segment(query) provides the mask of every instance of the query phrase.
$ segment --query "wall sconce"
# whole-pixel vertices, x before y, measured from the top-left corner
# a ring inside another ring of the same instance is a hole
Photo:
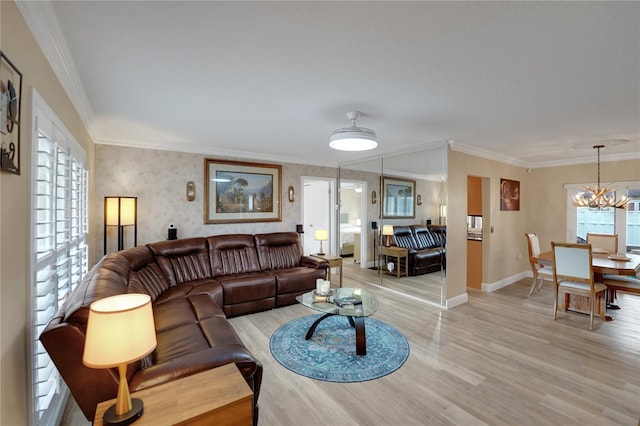
[[[375,190],[373,190],[371,196],[371,200],[372,204],[376,204],[377,200],[377,194]]]
[[[440,204],[439,207],[439,216],[440,214],[439,220],[439,224],[444,226],[445,224],[446,226],[447,206],[446,204]]]
[[[382,235],[385,236],[385,247],[389,247],[391,244],[391,237],[393,234],[393,227],[392,225],[384,224],[383,227],[382,231]]]
[[[422,204],[422,198],[420,194],[418,194],[417,197],[416,204],[419,206],[423,205]]]
[[[188,181],[186,185],[186,193],[187,201],[191,202],[195,200],[196,193],[195,190],[195,183],[192,181]]]
[[[113,197],[104,197],[104,254],[107,254],[108,227],[117,227],[118,243],[118,251],[124,249],[124,228],[132,225],[134,234],[134,246],[137,246],[137,197],[124,197],[117,196]]]
[[[294,202],[295,200],[295,195],[294,188],[293,186],[289,186],[288,189],[288,198],[289,202]]]
[[[323,246],[322,242],[328,240],[328,230],[324,228],[317,228],[314,233],[314,239],[320,241],[320,249],[318,253],[316,254],[321,255],[326,255],[325,254],[323,250]]]
[[[91,368],[111,368],[118,367],[119,375],[119,384],[116,403],[107,409],[103,416],[104,424],[111,425],[128,425],[138,419],[143,414],[143,401],[137,398],[131,398],[127,380],[127,364],[140,359],[152,353],[157,344],[150,295],[132,293],[103,298],[91,304],[88,319],[83,356],[83,364]]]

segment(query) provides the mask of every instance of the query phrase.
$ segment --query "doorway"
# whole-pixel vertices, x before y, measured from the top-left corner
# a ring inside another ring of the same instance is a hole
[[[318,177],[312,177],[302,176],[303,195],[302,210],[303,236],[303,241],[304,255],[319,253],[321,242],[315,239],[315,230],[322,228],[327,229],[328,240],[322,242],[323,251],[328,254],[336,254],[336,235],[335,228],[336,184],[335,179]]]
[[[366,267],[366,263],[367,243],[366,225],[367,221],[366,216],[366,205],[367,181],[344,180],[340,180],[339,224],[339,255],[343,257],[345,262],[351,260],[362,267]]]

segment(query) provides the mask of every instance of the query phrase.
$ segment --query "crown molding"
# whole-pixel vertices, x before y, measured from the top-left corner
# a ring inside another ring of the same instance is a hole
[[[95,140],[96,132],[93,125],[94,121],[94,113],[80,79],[55,13],[50,2],[44,1],[34,1],[16,0],[15,4],[20,12],[50,65],[88,132]]]
[[[525,168],[530,167],[524,162],[516,158],[508,156],[473,146],[450,141],[449,144],[452,150],[460,152],[482,158]]]
[[[277,154],[271,154],[223,149],[216,147],[206,146],[190,143],[183,141],[155,141],[152,143],[143,142],[135,140],[126,140],[118,138],[100,138],[93,141],[98,145],[103,145],[144,149],[174,152],[195,154],[217,156],[227,158],[232,158],[254,160],[259,157],[261,159],[269,162],[297,164],[337,168],[339,163],[331,164],[325,161],[320,158],[316,161],[311,162],[307,159]]]

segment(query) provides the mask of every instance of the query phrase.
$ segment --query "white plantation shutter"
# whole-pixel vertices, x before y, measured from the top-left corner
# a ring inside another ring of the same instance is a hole
[[[35,425],[56,424],[64,408],[67,391],[54,365],[37,338],[69,294],[88,270],[88,252],[86,242],[88,223],[87,175],[84,150],[73,140],[54,114],[34,91],[34,120],[36,137],[33,144],[32,191],[33,195],[32,212],[32,282],[31,286],[32,302],[32,408],[33,417],[31,423]]]

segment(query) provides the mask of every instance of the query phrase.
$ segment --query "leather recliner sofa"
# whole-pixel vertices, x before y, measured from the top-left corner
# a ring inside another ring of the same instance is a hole
[[[414,276],[429,273],[446,269],[446,232],[444,229],[437,231],[433,231],[426,226],[420,225],[413,225],[409,226],[394,226],[394,233],[392,239],[393,245],[408,249],[408,276]]]
[[[131,393],[226,364],[235,363],[253,392],[253,422],[258,422],[258,400],[262,376],[262,365],[246,348],[227,318],[266,310],[295,303],[296,296],[315,288],[317,278],[325,278],[328,263],[321,259],[304,256],[299,235],[293,232],[284,233],[224,235],[156,242],[106,255],[97,263],[72,292],[40,335],[40,339],[87,419],[93,421],[97,404],[116,397],[118,388],[118,369],[92,369],[81,363],[90,304],[102,298],[127,293],[143,293],[151,296],[158,345],[152,354],[128,365],[127,376]]]

